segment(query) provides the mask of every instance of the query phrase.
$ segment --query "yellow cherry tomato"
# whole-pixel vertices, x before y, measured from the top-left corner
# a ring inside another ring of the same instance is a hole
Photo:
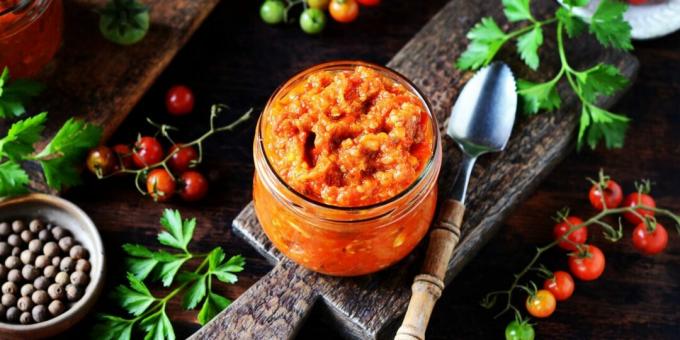
[[[537,291],[535,295],[529,296],[526,301],[526,308],[529,313],[533,316],[537,318],[544,318],[549,316],[555,311],[556,305],[556,300],[553,294],[547,290],[543,289]]]

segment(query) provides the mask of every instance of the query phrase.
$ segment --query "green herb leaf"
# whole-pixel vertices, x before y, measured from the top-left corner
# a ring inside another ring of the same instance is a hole
[[[164,212],[160,222],[163,227],[167,230],[158,235],[158,241],[164,245],[187,251],[187,244],[191,241],[196,224],[196,219],[185,219],[183,222],[179,211],[167,209]]]
[[[160,269],[159,267],[157,278],[161,279],[163,286],[168,287],[172,284],[175,276],[181,267],[186,261],[188,259],[176,259],[169,262],[165,262],[161,264]]]
[[[165,311],[165,306],[164,304],[159,312],[154,313],[148,317],[142,320],[140,324],[147,333],[144,339],[147,340],[173,340],[176,338],[173,327]]]
[[[505,15],[509,21],[514,22],[524,20],[534,20],[531,14],[530,7],[530,0],[501,0],[504,7],[503,11]]]
[[[157,251],[153,251],[149,249],[142,245],[136,244],[124,244],[122,247],[125,252],[132,256],[144,258],[149,258],[154,259],[160,262],[168,262],[173,261],[177,259],[177,257],[165,251],[161,250]]]
[[[615,66],[601,63],[585,71],[576,73],[577,79],[581,87],[582,92],[585,98],[590,101],[594,101],[598,95],[609,96],[622,89],[629,83],[628,79],[623,76]]]
[[[517,40],[517,49],[521,58],[532,70],[536,70],[539,65],[539,59],[538,50],[543,42],[543,32],[540,25],[535,25],[532,30],[520,36]]]
[[[232,273],[237,273],[243,271],[245,263],[245,259],[241,255],[237,255],[231,257],[227,262],[223,264],[218,267],[212,272],[219,280],[223,282],[232,284],[238,282],[238,277]]]
[[[469,45],[456,62],[457,69],[464,70],[477,69],[489,63],[494,57],[498,51],[509,37],[505,34],[491,17],[485,17],[468,32],[467,37],[470,41]]]
[[[196,307],[206,294],[206,279],[207,275],[201,275],[188,289],[184,296],[183,303],[183,307],[188,310]]]
[[[588,4],[590,0],[564,0],[563,3],[568,6],[573,7],[582,7]]]
[[[208,254],[209,266],[209,271],[214,271],[217,267],[217,266],[221,264],[225,257],[225,255],[221,247],[216,247]]]
[[[206,298],[198,315],[198,320],[201,325],[205,325],[211,320],[220,312],[226,308],[231,304],[231,300],[228,299],[212,292],[209,292]]]
[[[100,314],[96,316],[99,321],[94,327],[92,331],[91,337],[95,339],[108,340],[127,340],[131,339],[132,329],[134,321],[107,314]]]
[[[4,138],[0,139],[0,158],[4,155],[15,161],[21,160],[28,155],[34,152],[33,144],[38,141],[43,130],[45,122],[48,114],[44,112],[29,118],[15,122],[11,127]]]
[[[6,66],[0,76],[0,118],[18,117],[25,113],[25,109],[24,104],[29,100],[38,95],[45,87],[39,83],[34,81],[21,79],[12,81],[10,83],[9,70]]]
[[[99,127],[71,118],[65,123],[50,142],[35,158],[39,159],[44,172],[47,183],[51,188],[59,190],[63,187],[75,185],[80,183],[80,177],[78,171],[87,150],[97,145],[100,139],[102,131]]]
[[[607,148],[622,148],[626,130],[630,121],[627,117],[609,112],[594,105],[587,103],[583,103],[577,145],[578,150],[582,147],[585,141],[591,149],[595,149],[603,138]]]
[[[12,196],[22,194],[28,192],[27,185],[29,182],[29,175],[22,169],[18,163],[9,160],[0,164],[0,197]]]
[[[535,114],[542,109],[550,111],[559,108],[561,104],[561,100],[556,88],[556,82],[554,79],[544,83],[534,83],[523,79],[519,79],[517,84],[518,88],[518,93],[522,100],[523,104],[523,111],[528,114]]]
[[[133,315],[136,316],[140,315],[146,311],[155,300],[155,299],[151,294],[146,286],[132,274],[128,272],[128,279],[132,289],[122,285],[117,286],[112,293],[113,298],[119,303],[119,305]]]
[[[587,25],[583,20],[578,17],[573,15],[570,11],[562,7],[560,7],[556,12],[556,16],[559,21],[563,24],[568,36],[571,38],[574,38],[580,35],[585,29]]]
[[[623,15],[629,6],[623,2],[612,0],[602,0],[591,19],[590,32],[594,34],[599,42],[604,46],[608,46],[619,49],[626,50],[631,50],[632,48],[630,33],[632,27],[624,20]]]

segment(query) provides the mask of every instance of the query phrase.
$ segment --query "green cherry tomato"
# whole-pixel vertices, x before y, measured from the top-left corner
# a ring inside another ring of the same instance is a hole
[[[315,8],[309,8],[302,12],[300,19],[300,26],[305,33],[312,34],[317,34],[321,32],[324,28],[326,23],[326,17],[323,11],[319,9]]]
[[[515,320],[508,324],[505,330],[505,336],[506,340],[534,340],[535,334],[533,327],[528,323],[526,321],[522,322]]]
[[[266,23],[272,25],[281,23],[284,20],[285,6],[283,2],[279,0],[267,0],[261,5],[260,10],[260,15],[262,20]]]
[[[99,28],[102,35],[108,40],[121,45],[131,45],[138,42],[144,38],[148,31],[150,25],[149,8],[138,1],[130,1],[124,2],[110,1],[100,13]]]
[[[309,7],[314,8],[321,9],[323,10],[328,9],[328,6],[330,2],[330,0],[306,0],[307,3]]]

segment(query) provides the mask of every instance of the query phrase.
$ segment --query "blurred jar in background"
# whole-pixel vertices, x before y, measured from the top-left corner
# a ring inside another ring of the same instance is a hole
[[[62,0],[0,0],[0,72],[5,66],[9,67],[11,76],[15,79],[36,76],[43,68],[52,59],[62,43],[63,19],[63,9]]]

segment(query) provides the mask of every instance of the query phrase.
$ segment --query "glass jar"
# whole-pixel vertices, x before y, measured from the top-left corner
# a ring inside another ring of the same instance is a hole
[[[322,64],[306,70],[294,76],[277,90],[269,100],[258,122],[254,145],[254,161],[256,170],[253,183],[253,192],[255,211],[264,231],[276,248],[293,261],[311,270],[335,276],[352,276],[372,273],[387,267],[408,255],[424,236],[429,228],[436,207],[437,193],[437,180],[441,165],[442,151],[438,127],[430,106],[420,91],[403,76],[385,67],[354,61],[341,61]],[[404,87],[420,99],[431,121],[432,135],[432,149],[426,164],[415,181],[398,195],[378,203],[361,207],[344,207],[330,205],[310,199],[286,184],[276,172],[267,157],[263,140],[263,122],[273,103],[287,94],[292,87],[312,73],[321,70],[349,70],[358,66],[369,67]]]
[[[16,78],[33,77],[39,73],[47,63],[51,61],[61,44],[63,27],[63,9],[62,0],[0,0],[0,13],[5,13],[0,15],[0,70],[9,66],[11,77]]]

